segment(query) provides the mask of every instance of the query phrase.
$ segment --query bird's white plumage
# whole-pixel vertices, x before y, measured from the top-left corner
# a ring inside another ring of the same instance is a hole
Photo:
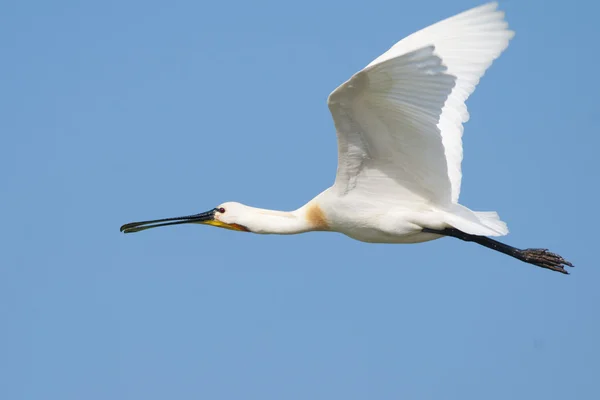
[[[397,201],[408,202],[426,199],[442,206],[458,202],[461,180],[462,142],[463,124],[469,117],[465,102],[486,70],[507,46],[514,33],[508,29],[503,12],[497,10],[497,3],[490,3],[467,11],[432,25],[403,39],[334,91],[329,98],[329,106],[336,126],[339,148],[338,171],[335,187],[341,194],[353,190],[362,190],[374,196],[378,193],[397,194]]]

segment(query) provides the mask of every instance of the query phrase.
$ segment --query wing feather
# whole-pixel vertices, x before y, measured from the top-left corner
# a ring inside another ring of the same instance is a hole
[[[446,174],[437,172],[446,169],[444,151],[437,124],[443,106],[454,85],[455,78],[446,73],[440,58],[434,55],[434,47],[430,46],[390,59],[366,68],[355,75],[345,84],[331,94],[328,102],[338,131],[339,154],[338,172],[335,187],[345,194],[360,184],[360,189],[376,194],[385,188],[387,193],[395,191],[396,197],[406,199],[410,198],[437,199],[450,192],[450,183]]]
[[[403,39],[332,93],[328,102],[336,127],[338,138],[338,170],[334,187],[344,193],[359,188],[374,194],[395,192],[404,199],[419,198],[443,204],[458,201],[461,182],[462,142],[463,124],[469,117],[465,102],[486,70],[507,46],[514,33],[508,29],[503,12],[497,10],[497,3],[488,3],[434,24]]]

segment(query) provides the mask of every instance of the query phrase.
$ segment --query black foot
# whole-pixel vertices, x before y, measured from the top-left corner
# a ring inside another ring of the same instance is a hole
[[[544,268],[559,272],[565,274],[570,274],[565,270],[564,266],[575,267],[571,263],[560,256],[545,249],[525,249],[520,251],[518,258],[525,262]]]

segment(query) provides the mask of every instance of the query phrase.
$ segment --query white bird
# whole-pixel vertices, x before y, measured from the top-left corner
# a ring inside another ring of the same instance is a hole
[[[507,235],[508,229],[496,212],[476,212],[458,204],[461,182],[462,141],[463,125],[469,117],[465,102],[486,70],[508,45],[510,39],[514,36],[496,3],[489,3],[464,12],[423,29],[403,39],[332,92],[327,101],[336,127],[338,143],[338,167],[334,184],[299,209],[289,212],[260,209],[233,202],[224,203],[207,212],[188,216],[130,223],[121,227],[122,232],[129,233],[166,225],[197,223],[262,234],[293,234],[311,231],[328,231],[339,232],[360,241],[379,243],[418,243],[449,236],[474,242],[532,264],[566,274],[565,266],[573,266],[567,260],[544,249],[518,249],[486,237]]]

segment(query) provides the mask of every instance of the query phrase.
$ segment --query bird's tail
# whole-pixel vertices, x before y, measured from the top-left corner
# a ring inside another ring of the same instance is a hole
[[[509,231],[505,222],[500,219],[498,213],[494,211],[480,212],[475,212],[459,204],[453,204],[451,210],[447,214],[446,221],[449,225],[466,233],[482,236],[505,236]]]

